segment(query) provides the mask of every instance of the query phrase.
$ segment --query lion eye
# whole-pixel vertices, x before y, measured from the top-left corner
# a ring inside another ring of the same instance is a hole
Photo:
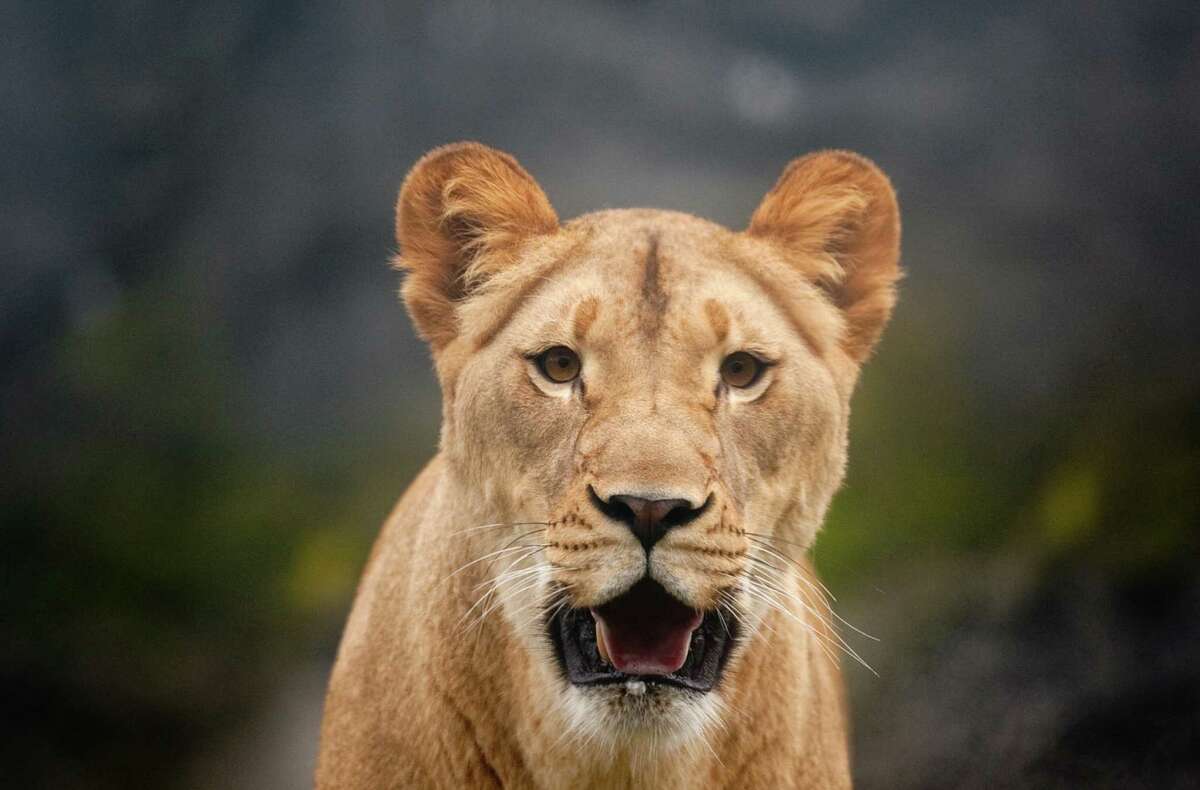
[[[567,383],[578,377],[581,367],[581,363],[577,354],[569,348],[564,346],[555,346],[541,353],[536,359],[536,363],[540,372],[548,379],[557,383]]]
[[[764,363],[747,352],[740,351],[727,356],[722,363],[720,371],[722,379],[728,386],[741,389],[749,387],[758,381],[766,367]]]

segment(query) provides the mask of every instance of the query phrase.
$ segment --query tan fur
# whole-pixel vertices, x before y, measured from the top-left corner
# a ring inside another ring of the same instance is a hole
[[[475,143],[434,150],[416,165],[400,191],[397,230],[407,277],[404,294],[414,321],[433,347],[444,401],[441,449],[388,518],[364,574],[329,686],[317,776],[319,788],[462,787],[561,788],[705,787],[842,788],[850,785],[842,686],[826,609],[801,549],[811,545],[844,472],[849,401],[860,364],[877,340],[895,302],[899,231],[896,201],[886,178],[869,161],[840,151],[810,155],[792,163],[741,234],[683,214],[647,210],[598,212],[560,226],[542,191],[512,158]],[[728,602],[740,612],[745,631],[717,688],[704,695],[655,688],[636,698],[619,690],[573,688],[561,677],[545,636],[544,619],[554,589],[572,606],[597,605],[619,594],[647,572],[679,599],[700,609]],[[698,520],[669,531],[648,556],[628,529],[607,519],[589,502],[589,485],[602,497],[629,492],[713,503]],[[570,345],[582,358],[582,386],[556,385],[540,377],[529,357],[553,345]],[[718,388],[720,360],[743,349],[774,361],[761,382],[744,392]],[[773,565],[774,592],[745,581]],[[766,539],[777,549],[795,545],[796,564],[763,548]]]

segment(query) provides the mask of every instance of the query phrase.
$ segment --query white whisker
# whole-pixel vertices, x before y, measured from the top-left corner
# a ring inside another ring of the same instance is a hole
[[[530,526],[539,525],[548,527],[550,522],[544,522],[532,521],[530,522],[500,522],[471,527],[447,533],[443,536],[447,538],[469,533],[509,527]]]

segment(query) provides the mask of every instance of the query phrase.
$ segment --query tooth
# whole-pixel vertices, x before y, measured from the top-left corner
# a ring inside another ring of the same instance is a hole
[[[597,638],[597,649],[601,659],[606,664],[612,664],[608,649],[606,636],[604,632],[603,626],[598,625],[596,630]]]
[[[607,664],[612,664],[607,647],[604,626],[601,620],[593,615],[595,621],[596,643],[598,652],[602,661]]]

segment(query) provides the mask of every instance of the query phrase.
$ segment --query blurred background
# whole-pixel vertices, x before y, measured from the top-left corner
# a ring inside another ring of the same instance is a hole
[[[0,584],[0,748],[12,787],[290,788],[309,785],[324,683],[365,555],[383,516],[436,445],[439,397],[426,355],[394,295],[392,201],[405,170],[429,147],[470,137],[513,152],[538,179],[563,217],[616,206],[669,206],[740,228],[789,158],[819,147],[848,147],[874,158],[895,180],[904,214],[906,279],[899,311],[856,396],[849,475],[814,554],[845,618],[880,640],[848,635],[879,676],[850,662],[855,768],[861,788],[1196,787],[1200,779],[1200,270],[1200,11],[1194,2],[765,2],[725,11],[711,3],[301,3],[294,0],[76,3],[2,2],[0,152],[0,501],[4,555]]]

